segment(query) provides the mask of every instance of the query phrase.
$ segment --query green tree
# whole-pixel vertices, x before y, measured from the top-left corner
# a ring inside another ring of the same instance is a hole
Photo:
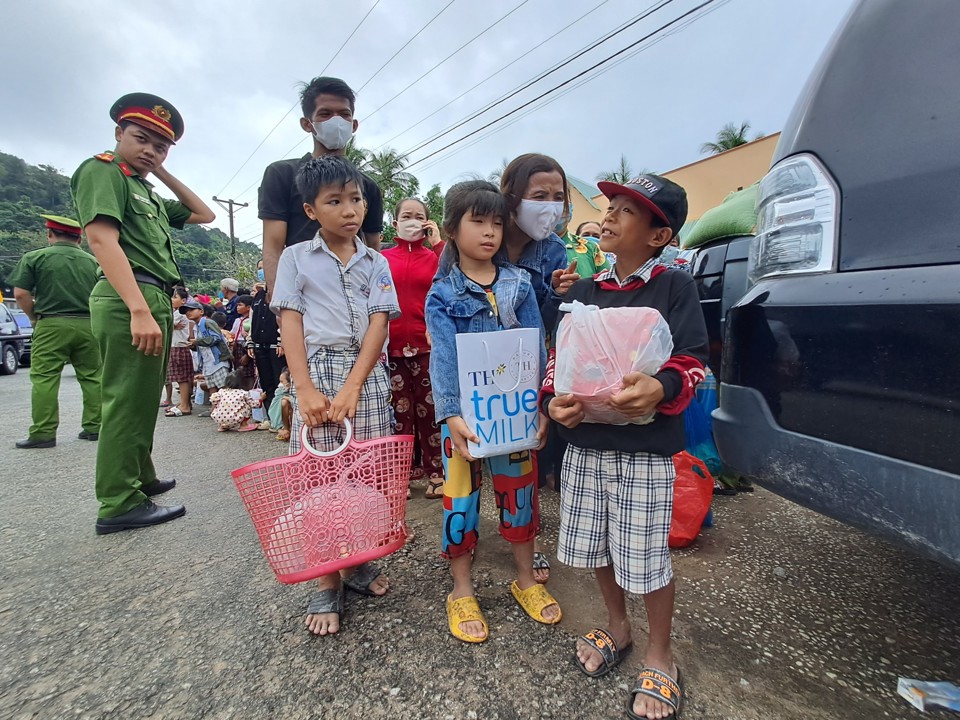
[[[747,138],[750,129],[750,125],[748,121],[742,121],[738,127],[735,123],[726,123],[717,134],[716,142],[708,142],[701,145],[700,152],[703,153],[717,154],[741,145],[746,144],[752,140]],[[764,136],[759,132],[753,139],[758,139]]]
[[[613,170],[600,172],[596,177],[596,181],[611,182],[619,184],[625,184],[637,176],[633,171],[625,155],[621,154],[618,166]]]
[[[444,196],[439,184],[434,184],[425,195],[424,200],[428,208],[430,217],[440,226],[442,226],[443,212],[444,206],[443,202]]]
[[[349,160],[359,169],[364,169],[370,152],[356,145],[352,137],[345,149],[345,157]]]

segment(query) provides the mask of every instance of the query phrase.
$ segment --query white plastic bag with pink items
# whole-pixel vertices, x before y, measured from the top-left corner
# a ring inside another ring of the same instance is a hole
[[[573,394],[583,405],[585,416],[584,422],[602,423],[611,425],[646,424],[653,420],[654,415],[630,419],[611,407],[610,399],[621,390],[623,377],[630,372],[641,372],[652,376],[657,373],[673,353],[673,343],[669,325],[656,309],[644,307],[600,308],[575,301],[560,305],[560,310],[567,313],[560,322],[556,342],[555,391],[557,395]]]

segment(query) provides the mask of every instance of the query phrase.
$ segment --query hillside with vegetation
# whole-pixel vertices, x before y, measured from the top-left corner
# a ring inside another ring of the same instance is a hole
[[[40,214],[47,213],[75,217],[70,191],[70,178],[51,165],[31,166],[18,157],[0,152],[0,287],[9,290],[6,280],[23,253],[46,246],[46,234]],[[253,282],[256,264],[260,256],[260,247],[252,243],[238,243],[236,257],[232,257],[229,237],[220,230],[191,225],[182,230],[173,230],[174,253],[189,288],[208,292],[216,289],[222,277],[232,276],[248,286]]]

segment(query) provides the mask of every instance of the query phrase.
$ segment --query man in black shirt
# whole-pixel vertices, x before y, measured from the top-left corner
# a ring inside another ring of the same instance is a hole
[[[247,341],[247,352],[254,360],[264,395],[263,402],[264,410],[268,411],[278,385],[280,375],[286,364],[279,338],[276,317],[269,307],[265,284],[261,281],[263,269],[258,266],[258,281],[254,286],[254,297],[251,313],[251,331]]]
[[[294,180],[300,165],[310,158],[325,155],[344,155],[346,146],[358,127],[358,121],[354,119],[355,94],[342,80],[328,77],[317,77],[305,86],[300,95],[303,117],[299,120],[302,130],[313,135],[313,152],[300,158],[274,162],[266,168],[259,192],[259,217],[263,222],[263,261],[268,292],[272,292],[280,255],[285,247],[313,239],[319,230],[319,223],[307,217],[303,209],[304,200],[296,189]],[[368,208],[361,229],[362,240],[371,248],[379,250],[383,225],[383,202],[381,190],[372,179],[363,174],[364,185],[362,191]]]

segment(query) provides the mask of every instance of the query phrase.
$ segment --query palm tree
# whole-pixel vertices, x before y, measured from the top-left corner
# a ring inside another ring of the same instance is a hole
[[[509,162],[508,158],[503,157],[500,166],[489,174],[487,177],[488,181],[499,186],[501,181],[502,176]]]
[[[606,171],[599,173],[596,177],[597,181],[613,182],[619,184],[625,184],[635,177],[635,176],[625,156],[621,155],[618,167],[612,171]]]
[[[405,170],[408,163],[407,156],[392,149],[387,148],[382,151],[369,153],[362,169],[376,181],[385,196],[391,195],[397,192],[401,194],[408,194],[414,190],[417,180],[413,175]]]
[[[738,128],[734,123],[726,123],[717,134],[716,142],[710,142],[702,144],[700,149],[701,153],[708,153],[717,154],[741,145],[746,144],[751,141],[747,136],[750,129],[750,125],[748,121],[743,121]],[[754,139],[759,139],[763,134],[758,134]]]
[[[370,152],[356,145],[352,137],[345,149],[345,157],[352,162],[357,168],[362,170],[367,164]]]

